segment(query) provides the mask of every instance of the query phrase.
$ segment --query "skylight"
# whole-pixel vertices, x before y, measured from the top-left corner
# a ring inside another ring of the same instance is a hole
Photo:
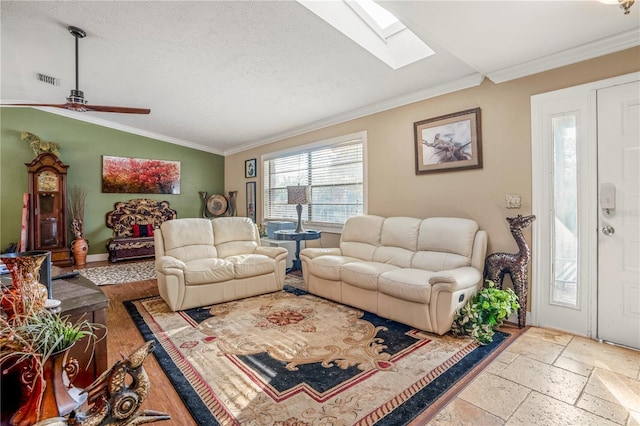
[[[398,69],[434,54],[433,50],[410,30],[403,25],[395,16],[372,0],[346,0],[328,1],[296,0],[302,5],[361,46],[393,69]]]
[[[397,17],[376,3],[372,0],[347,0],[346,3],[384,40],[401,31],[407,28],[399,21]]]
[[[400,21],[391,13],[371,0],[359,0],[352,3],[357,4],[364,9],[367,14],[372,17],[379,26],[384,29],[387,28],[393,24]]]
[[[357,1],[348,2],[351,3],[356,4],[362,8],[382,29],[388,28],[397,22],[400,22],[396,16],[383,7],[373,2],[373,0],[359,0]]]

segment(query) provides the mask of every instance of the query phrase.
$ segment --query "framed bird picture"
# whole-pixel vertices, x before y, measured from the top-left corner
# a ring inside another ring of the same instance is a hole
[[[416,165],[416,174],[422,174],[465,169],[482,168],[480,107],[429,119],[414,123]]]

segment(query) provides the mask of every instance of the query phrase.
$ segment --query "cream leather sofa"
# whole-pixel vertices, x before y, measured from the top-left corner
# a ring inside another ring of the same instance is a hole
[[[487,244],[487,233],[481,230],[475,221],[467,219],[438,217],[423,219],[366,215],[349,218],[344,226],[339,248],[305,248],[300,254],[304,279],[309,293],[362,309],[416,328],[441,335],[449,331],[455,313],[481,288],[483,281],[483,268]]]
[[[284,282],[287,253],[286,249],[278,247],[261,247],[258,231],[251,219],[242,217],[224,217],[215,219],[188,218],[171,220],[163,223],[160,228],[154,231],[157,281],[160,295],[173,311],[181,310],[214,304],[281,290]]]

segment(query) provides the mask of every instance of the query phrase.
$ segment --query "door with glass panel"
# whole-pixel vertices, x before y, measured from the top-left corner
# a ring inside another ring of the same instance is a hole
[[[639,348],[640,344],[640,130],[640,99],[639,72],[532,97],[532,163],[533,211],[539,218],[534,224],[532,274],[532,324],[561,330]]]
[[[569,96],[540,102],[537,106],[532,100],[532,106],[537,113],[538,131],[534,131],[534,213],[538,217],[534,225],[534,264],[532,280],[533,309],[535,325],[565,330],[578,334],[589,335],[588,281],[583,275],[588,259],[580,254],[581,239],[586,233],[584,220],[580,216],[585,200],[585,183],[581,182],[583,161],[587,159],[587,132],[584,123],[588,114],[587,104]],[[535,141],[535,135],[540,139]]]

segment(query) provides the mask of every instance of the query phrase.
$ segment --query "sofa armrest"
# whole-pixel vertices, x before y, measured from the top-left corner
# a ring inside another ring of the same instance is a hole
[[[331,255],[338,256],[342,254],[341,249],[337,248],[304,248],[300,253],[301,258],[303,256],[309,259],[312,259],[321,256]]]
[[[165,274],[170,274],[173,272],[170,270],[178,270],[184,272],[187,268],[186,264],[182,261],[176,258],[169,256],[162,256],[156,259],[156,270]]]
[[[477,293],[479,285],[481,285],[483,276],[481,271],[474,267],[470,266],[449,270],[439,271],[429,279],[432,286],[431,299],[429,304],[429,308],[433,332],[441,335],[450,330],[452,322],[456,312],[467,303],[470,298]]]
[[[258,246],[254,252],[255,254],[259,254],[267,256],[272,258],[276,260],[280,260],[286,258],[288,254],[288,250],[283,247],[274,247]]]
[[[468,266],[449,270],[438,271],[429,279],[429,283],[433,286],[440,284],[448,284],[449,289],[451,292],[476,286],[482,281],[482,273],[476,268]]]

